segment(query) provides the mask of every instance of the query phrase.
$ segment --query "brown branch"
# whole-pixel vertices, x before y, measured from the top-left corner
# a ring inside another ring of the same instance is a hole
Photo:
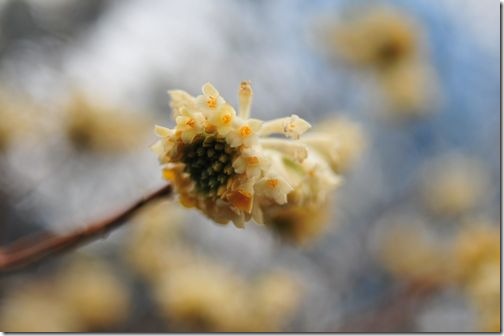
[[[9,270],[29,265],[40,260],[71,249],[93,240],[107,235],[112,231],[122,225],[138,211],[147,204],[154,200],[164,197],[169,197],[173,192],[172,186],[168,184],[137,201],[133,204],[114,215],[96,222],[84,228],[80,228],[67,234],[60,236],[43,235],[25,238],[22,238],[16,242],[5,248],[0,249],[0,272]]]

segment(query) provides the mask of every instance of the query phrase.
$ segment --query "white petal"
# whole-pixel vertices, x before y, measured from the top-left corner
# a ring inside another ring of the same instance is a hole
[[[258,224],[264,224],[264,219],[263,212],[258,201],[258,199],[256,196],[254,199],[254,203],[252,211],[252,219]]]
[[[288,136],[295,139],[299,138],[299,136],[306,132],[311,126],[308,122],[296,115],[291,115],[290,119],[286,125],[284,127],[284,133]]]
[[[279,204],[285,204],[287,201],[287,194],[294,189],[282,178],[278,176],[271,176],[263,178],[257,183],[256,188],[257,193],[273,199]]]
[[[260,144],[265,148],[276,150],[289,157],[295,161],[301,163],[307,158],[308,154],[308,147],[302,143],[294,142],[291,140],[278,139],[270,138],[260,138]]]
[[[259,133],[262,136],[267,136],[273,134],[282,134],[290,138],[297,139],[312,126],[303,119],[300,118],[296,115],[292,115],[289,117],[281,118],[272,120],[263,124],[261,129]]]
[[[258,119],[249,119],[247,122],[247,123],[254,132],[258,132],[261,127],[262,127],[263,123],[263,121]]]
[[[156,125],[154,131],[157,136],[162,137],[168,137],[172,135],[173,133],[174,132],[170,129],[162,126]]]
[[[217,97],[219,96],[219,92],[218,91],[211,83],[207,82],[202,87],[202,91],[204,95],[209,96]]]
[[[160,157],[163,155],[164,155],[164,147],[163,142],[162,140],[158,140],[157,142],[153,144],[150,148],[154,153]]]

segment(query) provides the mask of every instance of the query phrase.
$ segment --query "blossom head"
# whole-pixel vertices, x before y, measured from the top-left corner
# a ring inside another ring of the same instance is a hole
[[[330,213],[328,203],[318,207],[314,204],[307,204],[302,206],[277,206],[272,208],[266,213],[267,218],[266,223],[275,233],[278,237],[284,241],[298,245],[307,245],[322,234],[327,228]]]
[[[449,153],[432,161],[427,163],[422,173],[422,184],[420,187],[420,193],[423,201],[427,209],[435,215],[456,217],[475,209],[486,196],[486,191],[489,185],[485,166],[478,160],[459,153]]]
[[[419,39],[418,29],[414,23],[405,14],[388,9],[382,9],[367,13],[348,22],[337,24],[331,24],[327,31],[326,35],[333,49],[330,51],[336,53],[346,61],[354,64],[358,66],[366,66],[380,70],[384,70],[397,65],[416,56]]]
[[[499,227],[487,219],[478,218],[474,218],[464,223],[465,225],[459,232],[455,238],[453,246],[454,253],[454,262],[457,272],[457,276],[458,284],[466,295],[477,313],[478,326],[481,331],[490,332],[500,331],[500,296],[501,292],[500,287],[501,282],[500,235]]]
[[[452,281],[454,271],[449,247],[430,230],[428,224],[424,218],[415,213],[409,212],[398,212],[394,211],[385,215],[377,221],[374,233],[372,237],[372,243],[377,260],[393,275],[398,278],[409,282],[435,286],[443,285]]]
[[[239,108],[237,112],[209,82],[202,87],[202,95],[194,97],[182,91],[170,91],[172,112],[177,124],[173,129],[157,126],[156,133],[161,138],[152,148],[164,166],[162,175],[176,187],[182,204],[188,207],[196,207],[216,222],[224,224],[230,221],[241,227],[245,221],[252,219],[259,223],[264,223],[264,213],[268,207],[276,205],[286,205],[289,201],[289,194],[300,190],[300,185],[307,182],[310,177],[320,170],[314,166],[324,166],[325,162],[319,163],[307,160],[309,147],[297,139],[311,127],[309,123],[295,115],[288,117],[265,121],[249,118],[253,93],[249,82],[244,81],[240,85],[238,92],[239,98]],[[285,165],[286,160],[296,165],[294,171]],[[270,138],[274,133],[283,135],[288,139]],[[332,171],[328,178],[333,181],[338,179]],[[293,197],[299,203],[308,197]]]
[[[15,92],[2,87],[0,87],[0,155],[5,153],[27,133],[35,134],[35,129],[39,124],[37,119],[40,114],[40,107],[35,104],[29,99]]]
[[[64,114],[63,120],[64,131],[67,139],[74,149],[90,152],[99,153],[111,153],[124,152],[135,148],[142,143],[141,139],[146,134],[148,120],[135,116],[132,112],[96,101],[90,99],[80,92],[75,92],[70,98],[67,104],[63,107],[62,111]]]
[[[226,268],[209,260],[202,260],[196,259],[172,272],[165,273],[161,281],[156,283],[156,300],[163,315],[167,317],[170,322],[170,327],[176,331],[187,332],[226,332],[251,331],[250,322],[250,312],[248,296],[249,287],[246,281]]]

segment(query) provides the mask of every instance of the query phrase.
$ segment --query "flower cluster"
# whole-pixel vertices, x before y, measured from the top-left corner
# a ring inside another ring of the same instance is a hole
[[[134,220],[135,224],[129,228],[130,237],[121,255],[146,284],[154,299],[159,317],[167,322],[167,328],[172,332],[256,332],[285,330],[295,311],[300,308],[300,299],[303,294],[303,288],[294,275],[279,269],[272,269],[251,278],[242,274],[217,260],[203,256],[183,234],[184,224],[190,219],[185,216],[188,211],[167,200],[162,200],[146,207]]]
[[[420,187],[420,193],[423,201],[427,209],[435,215],[456,217],[475,209],[485,199],[489,183],[485,166],[481,161],[459,153],[450,153],[435,159],[427,164],[423,171],[422,184]]]
[[[349,62],[361,66],[368,66],[382,70],[392,67],[406,60],[416,56],[419,41],[418,26],[403,13],[388,9],[382,8],[371,11],[342,24],[331,24],[327,32],[332,51]]]
[[[75,149],[98,153],[114,153],[123,152],[133,149],[142,144],[142,141],[147,133],[149,121],[136,116],[131,112],[112,105],[108,105],[91,99],[79,92],[75,92],[62,109],[65,135],[69,142]]]
[[[500,286],[501,282],[500,277],[501,272],[500,247],[500,231],[498,227],[489,222],[477,220],[464,227],[455,238],[454,245],[454,264],[457,271],[458,282],[472,303],[477,313],[479,326],[480,331],[489,332],[500,331]]]
[[[26,138],[25,134],[34,134],[36,130],[34,130],[39,110],[28,97],[26,97],[14,91],[1,87],[0,88],[0,155],[6,152],[10,147],[24,138]]]
[[[50,276],[38,277],[17,282],[9,290],[0,307],[0,328],[8,332],[88,332],[116,327],[125,321],[131,309],[131,298],[129,288],[113,266],[109,263],[88,255],[81,255],[75,258],[70,259],[65,268]]]
[[[157,283],[155,293],[156,302],[159,306],[161,315],[168,317],[171,329],[179,332],[277,332],[281,330],[299,307],[302,288],[290,275],[276,270],[263,274],[251,281],[239,275],[222,265],[203,258],[197,258],[183,267],[177,268],[176,272],[167,272],[161,280]]]
[[[176,124],[173,129],[156,126],[156,134],[161,138],[152,148],[163,165],[163,177],[174,184],[183,205],[187,207],[196,207],[217,223],[225,224],[232,220],[237,227],[242,227],[245,222],[252,219],[258,223],[265,223],[269,217],[265,215],[269,209],[278,206],[298,206],[308,204],[323,204],[329,191],[339,183],[339,177],[331,167],[324,155],[300,140],[300,136],[310,128],[310,124],[296,115],[267,121],[249,118],[253,94],[249,82],[241,82],[238,93],[239,103],[238,113],[210,83],[203,85],[202,94],[196,97],[179,90],[169,92],[173,114]],[[284,135],[287,139],[268,137],[275,134]]]
[[[375,255],[385,269],[398,278],[413,283],[420,283],[424,285],[442,286],[450,282],[453,278],[452,262],[449,248],[430,229],[426,220],[417,214],[409,212],[394,212],[384,215],[377,223],[374,236]]]
[[[439,99],[440,91],[436,74],[433,68],[428,62],[427,48],[423,40],[421,27],[413,18],[398,10],[384,7],[366,11],[355,15],[348,15],[348,18],[339,22],[329,22],[324,30],[323,41],[328,53],[332,56],[356,67],[365,68],[375,73],[379,84],[383,91],[387,112],[395,119],[406,119],[420,117],[426,113],[431,112],[430,105],[437,103]]]

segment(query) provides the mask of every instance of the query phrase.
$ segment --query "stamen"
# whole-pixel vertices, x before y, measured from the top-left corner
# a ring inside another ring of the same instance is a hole
[[[273,134],[282,134],[288,137],[293,139],[297,139],[311,127],[311,125],[303,119],[298,117],[297,115],[292,115],[289,117],[281,118],[269,121],[264,123],[259,133],[262,136],[267,136]]]
[[[186,125],[187,125],[192,128],[196,127],[195,126],[195,120],[191,118],[186,121]]]
[[[248,126],[242,126],[240,129],[240,135],[243,137],[247,137],[251,135],[252,133],[252,131],[250,127]]]
[[[229,113],[225,113],[225,114],[221,116],[221,122],[226,125],[229,124],[232,120],[232,115]]]
[[[265,148],[272,149],[280,152],[285,155],[286,155],[295,161],[301,163],[307,158],[308,154],[308,150],[307,146],[303,144],[290,141],[285,139],[261,138],[260,141],[261,145]]]
[[[247,164],[250,165],[257,165],[259,164],[259,160],[256,156],[252,156],[250,157],[246,157],[246,159],[245,159]]]
[[[276,179],[271,179],[266,182],[269,187],[272,188],[272,189],[277,187],[279,183],[280,182]]]
[[[207,105],[209,108],[214,109],[217,107],[217,98],[213,96],[210,96],[207,101]]]

